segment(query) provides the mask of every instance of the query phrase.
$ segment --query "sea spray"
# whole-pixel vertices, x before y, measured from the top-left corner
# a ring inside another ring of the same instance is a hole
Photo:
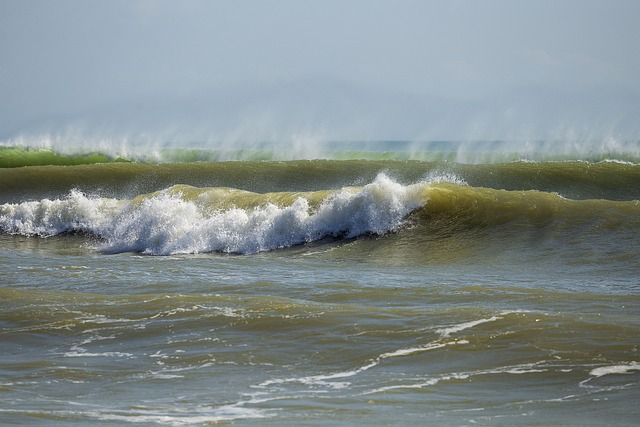
[[[53,200],[45,199],[38,201],[32,201],[15,204],[8,204],[0,205],[0,230],[6,233],[47,237],[67,233],[87,233],[101,235],[107,231],[112,223],[113,215],[120,210],[123,202],[114,199],[98,198],[90,198],[78,191],[72,191],[67,198]]]
[[[161,254],[207,252],[252,253],[287,247],[328,237],[339,237],[351,238],[366,234],[384,234],[400,227],[404,218],[424,202],[415,186],[402,186],[381,174],[374,182],[358,189],[346,188],[326,198],[316,210],[312,210],[307,199],[299,197],[290,205],[281,207],[269,202],[261,206],[246,209],[238,207],[206,213],[208,205],[198,205],[197,201],[187,201],[174,195],[161,194],[144,200],[140,206],[129,205],[120,214],[120,221],[106,237],[105,251],[134,251],[157,255]]]
[[[543,140],[516,139],[508,140],[419,140],[415,141],[399,140],[352,141],[334,140],[311,133],[295,133],[276,139],[259,140],[241,136],[184,140],[180,135],[171,132],[164,134],[120,134],[113,132],[87,132],[81,129],[71,129],[64,133],[23,135],[0,141],[0,167],[9,167],[54,164],[67,165],[121,160],[150,163],[242,161],[282,161],[320,159],[349,160],[358,159],[381,160],[413,160],[480,164],[522,161],[564,161],[580,159],[593,162],[607,160],[617,160],[640,164],[640,145],[636,139],[617,139],[612,137],[597,139],[565,139]]]

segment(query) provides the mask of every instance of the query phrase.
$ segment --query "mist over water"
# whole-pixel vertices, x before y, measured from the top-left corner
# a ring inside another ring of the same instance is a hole
[[[544,90],[515,90],[471,96],[459,99],[416,92],[385,90],[343,80],[328,78],[306,78],[277,84],[207,90],[200,93],[180,96],[142,95],[85,111],[65,112],[58,116],[43,116],[15,128],[0,130],[0,146],[16,146],[48,149],[65,155],[98,152],[127,159],[153,161],[176,161],[172,156],[167,157],[167,150],[202,150],[217,153],[192,160],[282,160],[353,157],[366,159],[368,151],[375,157],[386,151],[395,159],[444,160],[471,163],[523,160],[594,160],[613,159],[635,161],[640,151],[640,132],[636,118],[640,113],[640,97],[632,92],[622,93],[551,94]]]
[[[354,157],[366,157],[364,152],[393,152],[397,158],[427,159],[426,152],[439,151],[439,159],[464,162],[528,160],[636,158],[640,141],[640,71],[635,19],[638,7],[633,2],[591,3],[568,1],[548,8],[524,2],[462,5],[458,2],[332,3],[321,7],[310,2],[285,1],[282,14],[267,5],[221,4],[204,2],[114,2],[89,8],[81,2],[35,6],[8,3],[0,15],[1,84],[4,96],[0,106],[0,145],[47,148],[65,154],[93,151],[134,159],[166,161],[167,148],[217,151],[211,160],[336,158],[336,151],[351,150]],[[475,152],[490,151],[483,158]]]
[[[116,159],[147,162],[160,162],[264,160],[278,161],[316,159],[346,159],[447,161],[461,163],[497,163],[519,161],[567,161],[571,160],[640,162],[640,140],[622,140],[611,137],[593,140],[442,140],[428,141],[414,140],[327,140],[310,133],[293,134],[279,140],[172,140],[170,135],[162,136],[141,133],[105,136],[89,135],[77,132],[68,134],[47,134],[9,139],[0,142],[0,148],[18,148],[30,151],[46,150],[63,156],[76,156],[97,153]]]

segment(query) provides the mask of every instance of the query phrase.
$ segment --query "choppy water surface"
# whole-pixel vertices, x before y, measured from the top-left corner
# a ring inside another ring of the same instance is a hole
[[[190,424],[343,425],[439,424],[449,425],[634,425],[640,413],[640,244],[640,169],[636,164],[575,162],[479,164],[347,160],[341,161],[248,162],[39,166],[0,170],[0,421],[6,424]]]

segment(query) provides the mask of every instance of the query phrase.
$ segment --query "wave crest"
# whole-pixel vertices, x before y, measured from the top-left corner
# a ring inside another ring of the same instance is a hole
[[[236,196],[233,191],[223,192],[218,189],[200,189],[196,198],[188,190],[193,187],[179,186],[127,201],[90,197],[74,190],[66,199],[0,205],[0,227],[4,232],[28,235],[51,236],[63,233],[76,232],[96,235],[104,240],[99,250],[110,253],[135,252],[157,255],[184,253],[219,252],[248,254],[282,248],[330,237],[352,238],[368,234],[383,234],[394,231],[401,227],[407,215],[424,204],[426,200],[423,194],[424,184],[402,185],[381,173],[373,182],[362,187],[348,187],[329,194],[316,206],[312,206],[307,198],[298,195],[289,205],[280,206],[272,202],[270,196],[243,192],[246,207],[233,203],[231,207],[224,209],[216,208],[226,193],[229,197]]]

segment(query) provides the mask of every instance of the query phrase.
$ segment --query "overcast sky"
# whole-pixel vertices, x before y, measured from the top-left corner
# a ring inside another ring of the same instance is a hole
[[[161,0],[0,0],[0,141],[42,132],[105,136],[122,134],[177,141],[292,140],[302,135],[322,139],[406,139],[410,140],[605,137],[640,140],[640,1],[592,0],[440,0],[354,0],[324,1],[290,0],[269,1]]]

